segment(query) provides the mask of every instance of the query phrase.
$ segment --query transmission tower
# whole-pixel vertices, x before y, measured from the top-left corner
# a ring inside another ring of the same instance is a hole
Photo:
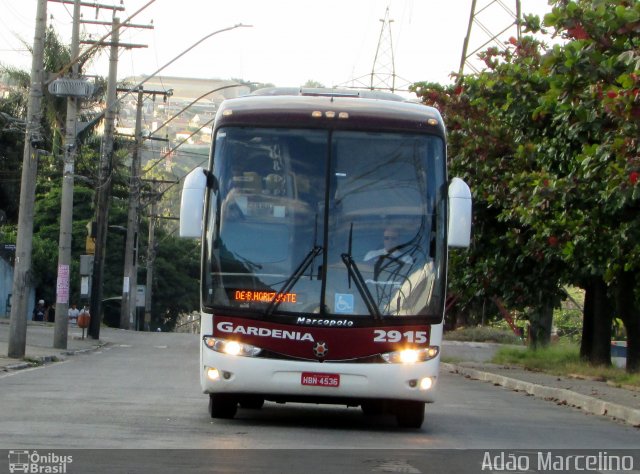
[[[472,0],[471,8],[467,32],[464,42],[459,70],[459,77],[463,75],[466,67],[475,73],[481,72],[478,63],[474,64],[472,60],[476,58],[477,53],[486,49],[491,43],[502,49],[506,48],[504,42],[508,36],[514,36],[519,40],[521,35],[521,9],[520,0],[513,0],[515,11],[508,6],[506,0]]]
[[[382,24],[371,73],[349,81],[352,88],[366,88],[371,90],[398,91],[407,91],[410,84],[410,82],[396,75],[395,68],[393,44],[391,26],[394,20],[389,18],[389,7],[387,7],[384,18],[379,20]]]

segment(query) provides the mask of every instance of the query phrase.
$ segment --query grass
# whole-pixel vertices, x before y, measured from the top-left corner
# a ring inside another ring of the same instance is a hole
[[[624,369],[613,367],[593,366],[582,361],[579,356],[579,345],[561,342],[541,349],[533,350],[519,350],[506,347],[499,350],[491,361],[498,364],[516,364],[531,370],[565,376],[575,376],[605,381],[620,386],[632,386],[640,389],[640,374],[627,374]]]
[[[488,326],[477,326],[475,327],[470,327],[462,328],[447,332],[443,335],[445,340],[449,340],[473,342],[490,342],[508,344],[522,345],[522,340],[514,334],[512,331]]]
[[[28,356],[21,359],[25,362],[31,365],[32,366],[38,366],[43,365],[43,363],[41,359],[40,359],[29,357]]]

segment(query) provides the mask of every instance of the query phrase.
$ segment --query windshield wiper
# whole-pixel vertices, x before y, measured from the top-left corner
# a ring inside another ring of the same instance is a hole
[[[355,262],[350,254],[344,253],[341,256],[344,263],[348,270],[350,278],[353,278],[355,285],[357,289],[364,301],[369,313],[377,319],[381,319],[381,315],[373,297],[368,289],[364,280]]]
[[[323,249],[321,246],[315,245],[309,252],[298,267],[285,282],[281,289],[276,294],[269,304],[265,312],[266,317],[271,316],[284,299],[282,298],[278,298],[278,295],[283,295],[288,293],[293,287],[318,255]]]
[[[353,278],[357,289],[364,301],[369,313],[377,319],[381,319],[381,315],[373,297],[368,289],[355,261],[352,256],[352,240],[353,222],[350,227],[348,247],[348,253],[340,254],[343,262],[347,268],[349,277],[349,288],[351,285],[351,278]]]

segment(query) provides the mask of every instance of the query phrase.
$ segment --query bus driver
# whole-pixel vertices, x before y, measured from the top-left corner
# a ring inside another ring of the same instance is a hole
[[[400,229],[397,227],[390,226],[385,229],[383,235],[383,248],[376,250],[372,250],[366,253],[364,257],[365,262],[377,259],[387,258],[401,262],[409,265],[413,264],[413,258],[405,252],[404,254],[401,250]]]

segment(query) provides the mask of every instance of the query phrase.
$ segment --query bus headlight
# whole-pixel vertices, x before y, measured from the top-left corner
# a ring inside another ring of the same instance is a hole
[[[254,357],[261,353],[262,349],[252,345],[236,341],[221,339],[209,336],[205,336],[203,339],[204,344],[209,348],[215,351],[229,355],[235,356]]]
[[[392,363],[413,364],[413,363],[422,362],[435,358],[439,352],[439,346],[430,346],[430,347],[418,349],[408,349],[380,354],[386,362]]]

